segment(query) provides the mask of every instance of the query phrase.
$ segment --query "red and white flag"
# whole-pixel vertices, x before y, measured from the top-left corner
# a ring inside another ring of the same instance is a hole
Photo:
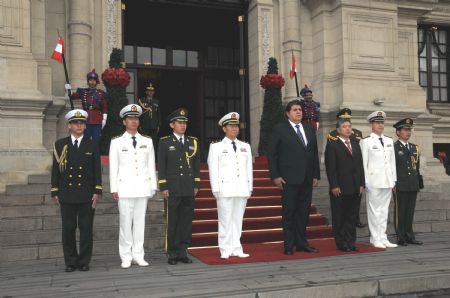
[[[295,75],[296,71],[296,59],[294,55],[294,53],[292,50],[292,59],[290,73],[289,72],[290,79],[293,79]]]
[[[51,58],[62,63],[63,61],[63,57],[62,57],[64,50],[64,42],[62,37],[59,37],[58,42],[58,43],[56,46],[55,50],[54,50],[52,55]]]

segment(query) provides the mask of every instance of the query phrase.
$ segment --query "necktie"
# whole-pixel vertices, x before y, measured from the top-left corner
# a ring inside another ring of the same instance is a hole
[[[409,143],[406,143],[405,146],[408,152],[409,154],[410,152],[410,147]]]
[[[77,138],[74,142],[74,146],[77,150],[78,148],[78,140]]]
[[[236,144],[233,140],[232,142],[233,148],[236,153],[237,150]]]
[[[382,146],[384,147],[384,145],[383,138],[380,137],[379,139]]]
[[[306,144],[303,136],[299,128],[299,127],[298,123],[296,126],[295,124],[296,130],[296,132],[300,139],[304,147],[306,147]]]
[[[352,148],[349,140],[345,140],[345,143],[348,150],[351,155],[352,155]]]
[[[132,136],[133,142],[132,143],[134,148],[136,148],[137,143],[136,138],[135,136]]]
[[[182,147],[183,145],[183,139],[184,138],[180,137],[179,142]]]

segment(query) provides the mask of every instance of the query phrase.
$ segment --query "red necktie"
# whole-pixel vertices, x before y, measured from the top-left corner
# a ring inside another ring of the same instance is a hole
[[[352,148],[349,140],[345,140],[345,143],[348,150],[351,155],[352,155]]]

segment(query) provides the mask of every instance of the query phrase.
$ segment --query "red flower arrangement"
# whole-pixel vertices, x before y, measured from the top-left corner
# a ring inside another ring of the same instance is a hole
[[[102,74],[102,80],[106,86],[120,86],[124,87],[128,86],[128,85],[130,81],[130,77],[128,73],[122,68],[107,68]]]
[[[265,89],[276,88],[280,88],[284,86],[285,82],[285,80],[281,75],[277,74],[267,74],[263,76],[261,76],[260,83],[261,87]]]

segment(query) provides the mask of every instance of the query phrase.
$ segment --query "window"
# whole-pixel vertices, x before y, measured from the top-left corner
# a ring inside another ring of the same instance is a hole
[[[448,91],[449,81],[449,74],[448,70],[450,61],[448,48],[450,44],[450,28],[429,26],[423,26],[418,28],[419,71],[419,81],[421,86],[427,88],[427,100],[431,102],[450,102],[450,95]]]

